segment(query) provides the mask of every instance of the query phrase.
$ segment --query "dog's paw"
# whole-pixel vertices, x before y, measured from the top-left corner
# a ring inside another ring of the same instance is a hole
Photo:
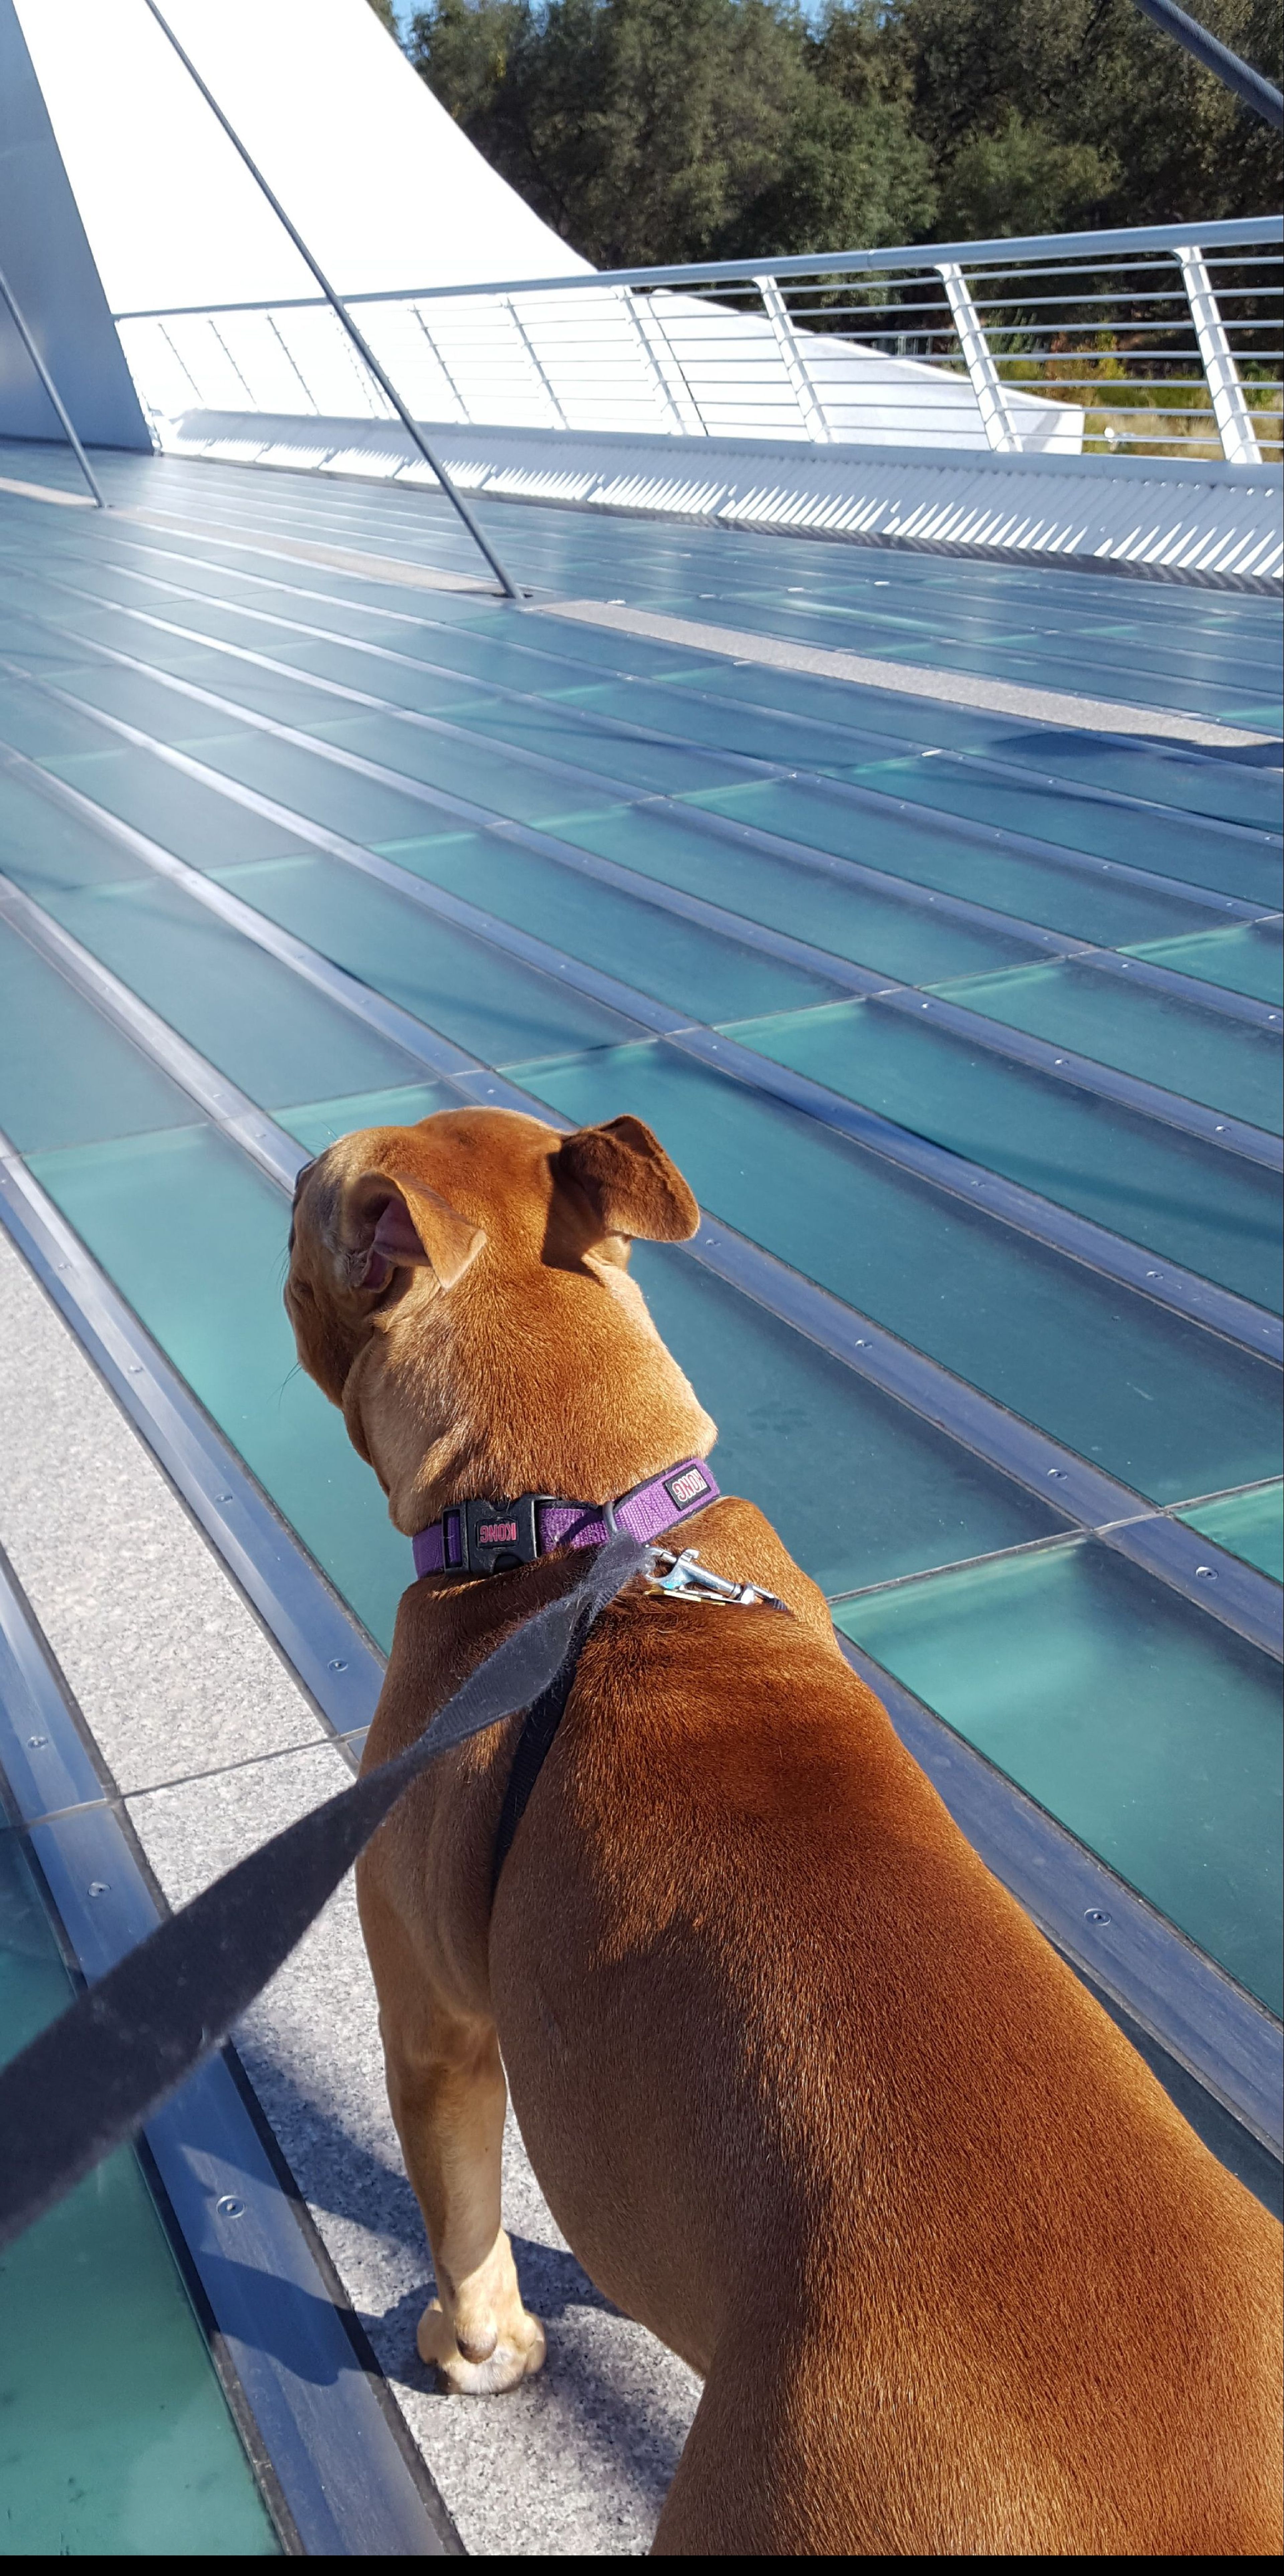
[[[422,2361],[435,2367],[450,2392],[483,2396],[504,2392],[540,2370],[546,2357],[546,2338],[540,2320],[520,2308],[495,2338],[490,2353],[469,2359],[459,2348],[452,2325],[435,2297],[422,2315],[417,2332],[417,2347]]]

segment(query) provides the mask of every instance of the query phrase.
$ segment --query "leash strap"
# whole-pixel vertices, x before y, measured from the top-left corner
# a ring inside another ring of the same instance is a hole
[[[576,1588],[532,1616],[473,1671],[416,1743],[270,1840],[164,1923],[35,2039],[0,2075],[0,2249],[50,2208],[111,2151],[137,2134],[152,2113],[221,2042],[301,1938],[400,1797],[432,1760],[522,1708],[539,1707],[573,1670],[585,1637],[610,1600],[649,1563],[649,1550],[622,1533],[603,1544]]]
[[[511,1764],[493,1850],[491,1880],[492,1905],[503,1865],[563,1715],[575,1680],[590,1624],[580,1619],[561,1668],[529,1710]]]

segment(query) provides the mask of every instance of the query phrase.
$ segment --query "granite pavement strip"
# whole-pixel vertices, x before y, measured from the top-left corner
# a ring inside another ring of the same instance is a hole
[[[643,2330],[618,2316],[588,2283],[551,2218],[509,2116],[503,2203],[527,2300],[549,2325],[549,2359],[542,2377],[499,2399],[440,2396],[415,2353],[414,2327],[431,2284],[426,2247],[387,2108],[372,1991],[349,1879],[234,2035],[246,2069],[407,2422],[469,2553],[482,2555],[639,2554],[646,2550],[699,2393],[694,2377]],[[0,1539],[113,1777],[156,1877],[172,1904],[182,1903],[247,1851],[351,1777],[306,1695],[65,1324],[6,1237],[0,1240]]]

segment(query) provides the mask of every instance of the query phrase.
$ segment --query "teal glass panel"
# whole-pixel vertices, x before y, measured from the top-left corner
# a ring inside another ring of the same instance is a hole
[[[1162,1584],[1094,1541],[1073,1543],[934,1578],[838,1607],[840,1628],[1092,1849],[1273,2011],[1281,2010],[1279,1667]]]
[[[215,771],[248,786],[310,822],[364,845],[395,837],[409,837],[422,828],[423,805],[417,799],[325,758],[319,750],[315,752],[248,727],[240,732],[230,730],[201,746],[201,756]],[[229,839],[240,809],[228,800]]]
[[[539,825],[568,807],[589,806],[597,800],[593,781],[580,782],[512,759],[483,739],[459,738],[414,727],[392,716],[340,716],[313,726],[316,736],[448,795],[460,797],[508,819]],[[650,793],[650,781],[640,777],[635,792]],[[614,784],[608,777],[602,792],[609,792]],[[391,833],[383,830],[379,836],[385,844]],[[416,830],[413,824],[404,827],[408,837]]]
[[[493,1066],[575,1047],[607,1047],[634,1028],[619,1016],[425,912],[414,903],[340,862],[317,857],[219,871],[241,896],[423,1021]]]
[[[951,983],[948,997],[1003,1024],[1023,1029],[1090,1058],[1278,1134],[1284,1121],[1284,1058],[1279,1029],[1257,1028],[1222,1016],[1188,999],[1069,961]]]
[[[94,1013],[50,964],[5,924],[0,923],[0,1126],[21,1151],[188,1124],[197,1114],[191,1097],[153,1066],[120,1031]]]
[[[1225,1496],[1182,1513],[1177,1516],[1218,1545],[1280,1583],[1284,1583],[1284,1488],[1278,1482],[1243,1494]]]
[[[339,1138],[366,1128],[413,1125],[442,1109],[461,1107],[460,1097],[443,1084],[420,1084],[314,1102],[286,1110],[279,1121],[314,1157]]]
[[[822,1001],[841,989],[824,979],[665,912],[614,887],[598,883],[537,854],[480,834],[399,845],[386,851],[397,863],[581,960],[700,1020],[722,1021],[754,1006],[749,995],[773,996],[755,1007],[791,1010]]]
[[[89,798],[195,867],[212,868],[285,854],[301,847],[296,834],[234,802],[220,790],[182,774],[146,751],[133,749],[97,751],[91,756],[44,763]]]
[[[80,654],[74,641],[67,640],[53,627],[47,626],[15,604],[17,600],[32,598],[29,575],[0,574],[0,649],[9,665],[0,684],[0,699],[22,700],[35,712],[35,697],[28,685],[29,678],[52,679]]]
[[[757,675],[762,685],[756,702],[741,706],[734,697],[704,694],[705,667],[686,673],[678,683],[668,674],[663,685],[622,678],[591,682],[560,692],[563,700],[603,718],[653,726],[657,732],[680,735],[707,748],[804,769],[842,768],[859,759],[860,736],[837,725],[806,724],[772,703],[774,673],[762,669]],[[609,660],[615,661],[615,639],[601,638]]]
[[[0,676],[0,742],[35,759],[51,761],[95,751],[102,747],[103,736],[89,715],[80,715],[18,682]]]
[[[343,1419],[299,1368],[281,1294],[286,1268],[289,1201],[215,1129],[201,1125],[175,1134],[30,1157],[32,1169],[356,1613],[386,1649],[398,1598],[410,1577],[408,1543],[392,1530],[378,1482],[348,1442]]]
[[[723,783],[733,785],[739,771],[710,750],[689,748],[677,741],[653,741],[623,729],[585,723],[574,708],[545,701],[526,707],[504,700],[493,703],[475,702],[466,719],[470,731],[599,773],[609,787],[618,783],[674,795]],[[771,758],[771,750],[760,748],[758,757]]]
[[[769,667],[709,661],[682,672],[659,675],[679,688],[790,712],[851,733],[855,759],[862,731],[1013,764],[1182,810],[1273,832],[1279,829],[1279,773],[1226,756],[1141,745],[1060,727],[1045,727],[935,699],[923,699]],[[616,664],[616,639],[598,636],[596,644]]]
[[[850,1003],[741,1026],[733,1032],[744,1044],[956,1153],[1270,1308],[1281,1302],[1280,1189],[1276,1173],[971,1044],[966,1040],[873,1003]]]
[[[100,707],[168,745],[199,747],[205,741],[226,732],[234,718],[166,685],[149,673],[110,664],[94,663],[59,673],[59,683],[89,707]],[[140,640],[136,631],[122,638],[128,649],[137,650]],[[97,733],[99,747],[104,735]]]
[[[1284,1004],[1284,959],[1279,924],[1254,923],[1174,939],[1131,945],[1135,953],[1181,972],[1277,1006]]]
[[[210,1060],[264,1106],[415,1082],[423,1071],[414,1058],[307,984],[300,977],[171,884],[152,878],[141,883],[48,900],[48,908],[88,948]]]
[[[1029,947],[998,929],[980,929],[936,914],[931,907],[851,884],[839,874],[797,863],[701,828],[697,816],[646,804],[557,819],[559,838],[719,904],[728,909],[905,983],[934,983],[1027,960]]]
[[[1279,833],[1280,770],[1263,764],[1258,753],[1232,750],[1218,755],[1113,741],[1106,737],[1032,728],[1018,733],[988,719],[992,738],[983,746],[996,758],[1026,761],[1059,775],[1153,801],[1157,805]]]
[[[73,814],[60,810],[39,794],[26,789],[12,775],[0,775],[0,869],[39,902],[47,902],[54,895],[92,885],[113,883],[137,875],[139,862],[119,843],[112,841]]]
[[[477,685],[468,665],[444,674],[419,663],[377,658],[359,649],[359,645],[324,636],[309,640],[292,634],[275,638],[271,648],[275,657],[287,660],[293,669],[377,696],[389,704],[452,717],[477,701]],[[398,641],[394,648],[399,654],[432,653],[432,641],[411,632],[406,642]],[[457,661],[455,639],[436,638],[437,655]],[[325,713],[332,721],[343,712],[339,703],[331,698],[325,702]],[[246,620],[244,640],[248,642],[251,621]]]
[[[145,657],[149,667],[197,678],[208,649],[198,640],[179,634],[169,634],[153,628],[146,638]],[[89,608],[79,602],[74,616],[77,640],[88,644],[96,641],[138,653],[140,642],[139,630],[123,618],[117,607]],[[185,602],[173,600],[167,604],[168,614],[177,609],[182,620],[190,613]],[[88,567],[78,563],[75,576],[78,582],[85,580]]]
[[[657,1327],[720,1428],[712,1463],[722,1490],[757,1502],[805,1570],[828,1592],[844,1591],[1021,1543],[1064,1527],[1056,1513],[686,1256],[639,1243],[630,1263]]]
[[[611,636],[560,620],[538,621],[532,612],[524,613],[521,645],[510,643],[496,625],[473,632],[453,628],[447,646],[444,638],[429,628],[408,639],[401,649],[450,666],[480,682],[577,702],[580,690],[605,667],[618,672],[634,672],[645,678],[667,678],[677,669],[689,672],[705,667],[698,658],[667,645],[625,635]]]
[[[3,2463],[2,2554],[14,2557],[276,2555],[279,2549],[161,2225],[133,2153],[120,2150],[0,2255],[0,2459]],[[0,1826],[0,2062],[7,2062],[69,2004],[73,1991],[19,1834]]]
[[[1280,851],[1187,819],[1170,811],[1067,796],[1063,780],[1012,778],[970,768],[965,760],[946,755],[852,762],[849,752],[846,763],[816,762],[842,776],[940,811],[1232,895],[1270,908],[1281,903]]]
[[[653,1126],[711,1212],[1139,1491],[1166,1503],[1279,1474],[1278,1374],[1271,1366],[905,1174],[802,1115],[652,1044],[517,1073],[523,1086],[573,1118],[590,1122],[631,1110]]]
[[[1024,920],[1102,945],[1130,945],[1203,929],[1209,915],[1203,907],[1141,887],[1121,869],[1117,876],[1083,872],[1053,858],[951,837],[932,822],[845,802],[817,781],[794,780],[703,794],[698,802],[746,824],[892,873]]]
[[[1278,696],[1253,699],[1224,707],[1223,720],[1234,725],[1240,725],[1278,737],[1284,729],[1284,704]]]

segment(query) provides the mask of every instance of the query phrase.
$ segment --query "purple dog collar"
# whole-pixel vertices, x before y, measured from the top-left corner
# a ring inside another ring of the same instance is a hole
[[[498,1504],[486,1497],[453,1506],[412,1540],[416,1577],[440,1572],[483,1575],[525,1564],[560,1547],[585,1548],[602,1545],[612,1532],[623,1531],[638,1541],[649,1542],[719,1498],[720,1490],[705,1462],[693,1457],[642,1483],[612,1503],[592,1505],[531,1492]]]

